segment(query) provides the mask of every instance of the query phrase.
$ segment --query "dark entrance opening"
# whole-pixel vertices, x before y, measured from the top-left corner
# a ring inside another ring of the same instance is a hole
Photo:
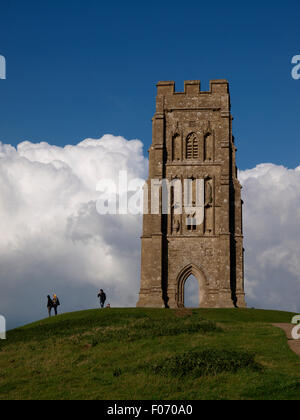
[[[199,283],[195,276],[191,275],[187,278],[187,279],[185,283],[184,290],[184,304],[185,308],[198,308],[200,307],[199,296],[200,296]]]

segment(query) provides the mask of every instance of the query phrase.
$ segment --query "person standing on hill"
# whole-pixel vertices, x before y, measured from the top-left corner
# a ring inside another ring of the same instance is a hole
[[[51,317],[51,311],[53,307],[53,302],[49,294],[47,297],[48,299],[47,306],[49,317]]]
[[[104,289],[100,289],[100,291],[98,295],[98,297],[100,300],[100,304],[101,308],[104,308],[104,306],[106,299],[106,295],[103,290]]]
[[[57,309],[59,305],[60,307],[60,302],[56,294],[53,295],[52,303],[53,301],[53,306],[55,313],[56,317],[57,315]]]

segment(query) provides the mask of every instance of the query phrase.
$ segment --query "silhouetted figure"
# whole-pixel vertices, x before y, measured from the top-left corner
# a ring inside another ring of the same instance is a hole
[[[47,306],[49,317],[51,317],[51,311],[53,307],[53,302],[49,294],[47,297],[48,299]]]
[[[53,296],[52,303],[53,301],[53,306],[55,313],[56,317],[57,315],[57,309],[59,305],[60,307],[60,302],[57,296],[57,295],[54,294]]]
[[[104,289],[100,289],[100,291],[98,295],[98,297],[100,300],[100,304],[101,308],[104,308],[104,306],[106,299],[106,295],[103,290]]]

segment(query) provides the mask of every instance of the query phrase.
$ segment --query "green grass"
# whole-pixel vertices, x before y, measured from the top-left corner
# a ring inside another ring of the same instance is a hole
[[[151,309],[106,309],[72,313],[45,320],[8,332],[8,339],[0,342],[0,399],[171,399],[300,399],[300,359],[289,349],[284,332],[271,326],[272,323],[290,323],[293,314],[284,312],[240,309],[158,310]]]

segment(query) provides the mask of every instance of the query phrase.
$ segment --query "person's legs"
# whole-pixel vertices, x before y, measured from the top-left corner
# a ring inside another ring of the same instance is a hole
[[[49,305],[48,310],[49,317],[51,317],[51,308]]]
[[[54,309],[55,313],[55,316],[57,316],[57,307],[55,305]]]

